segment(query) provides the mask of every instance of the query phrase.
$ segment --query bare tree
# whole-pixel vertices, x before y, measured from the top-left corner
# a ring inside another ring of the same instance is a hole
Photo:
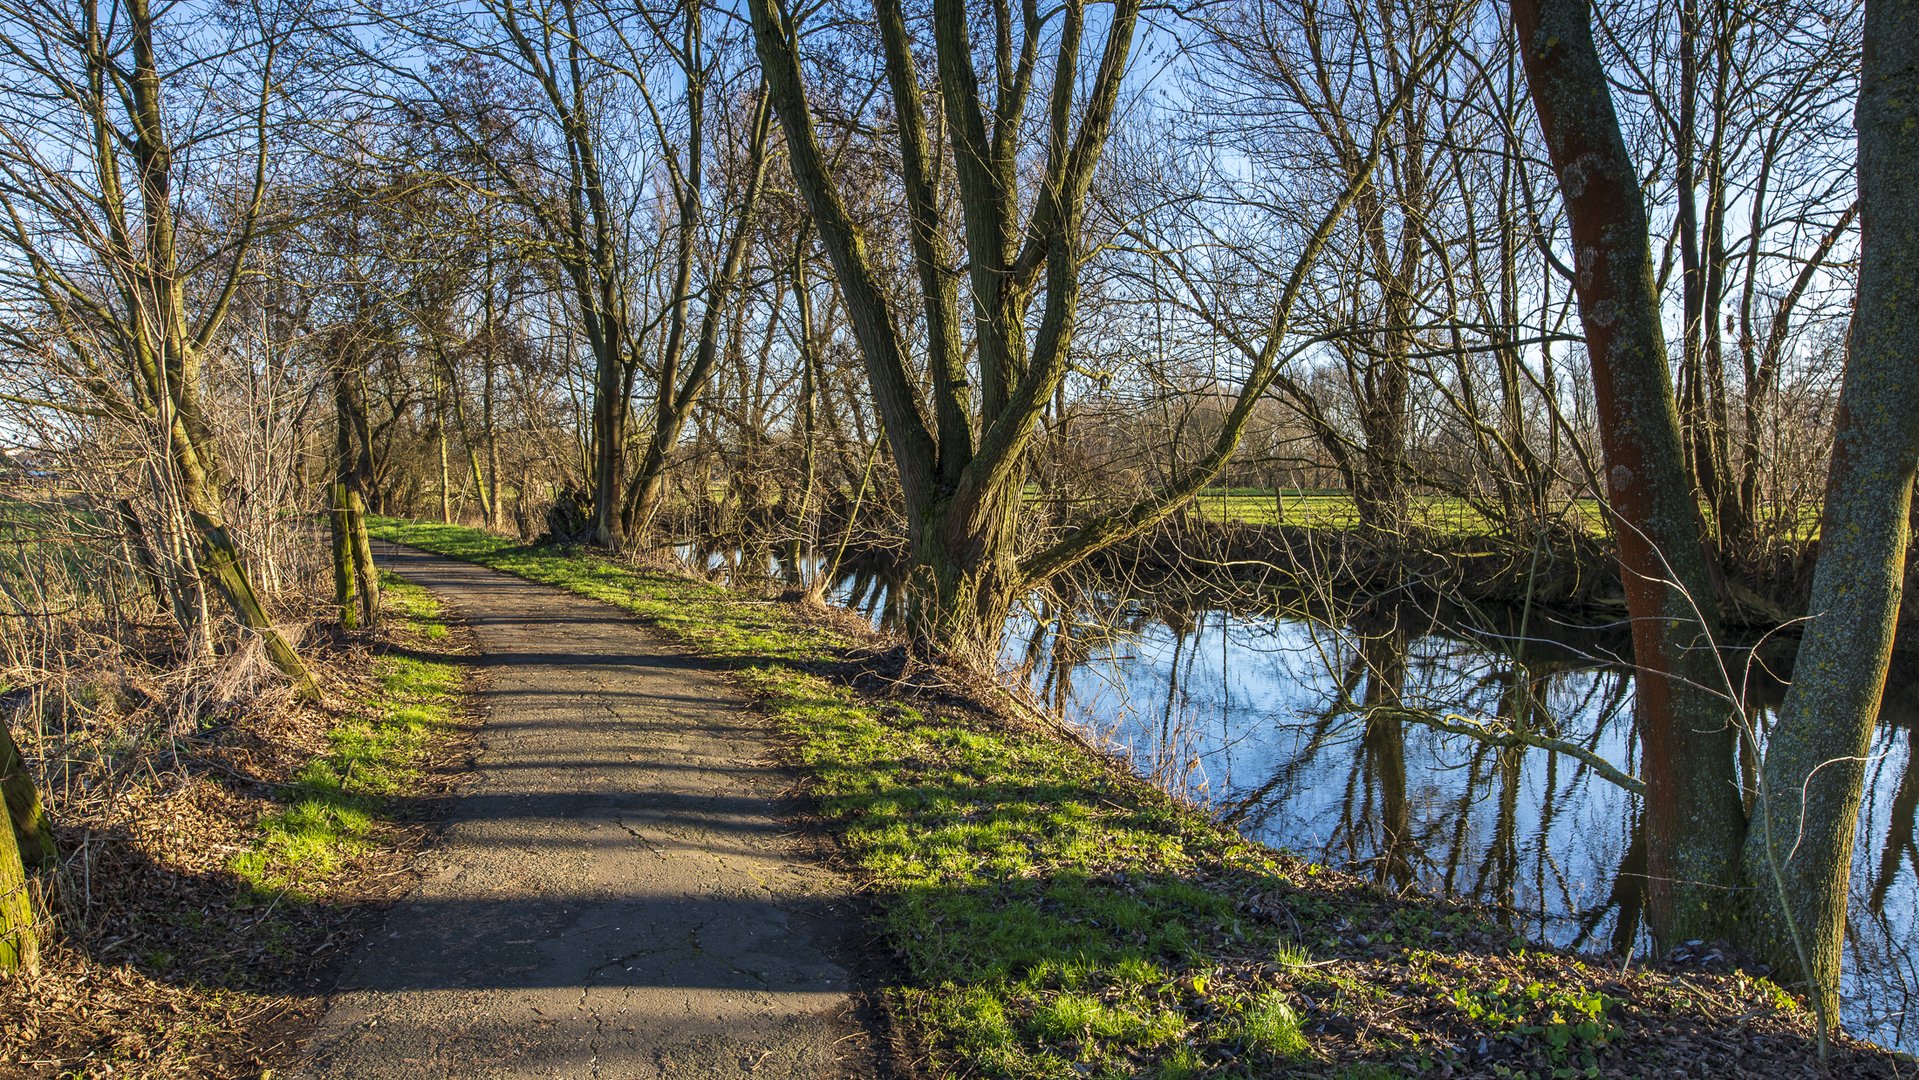
[[[1807,981],[1824,1017],[1836,1018],[1851,868],[1869,747],[1879,715],[1903,593],[1915,470],[1919,463],[1919,301],[1911,292],[1919,278],[1919,11],[1910,0],[1871,0],[1866,6],[1866,41],[1856,117],[1862,228],[1858,293],[1821,522],[1821,544],[1806,629],[1793,668],[1793,682],[1767,742],[1761,789],[1745,844],[1746,874],[1755,887],[1760,916],[1750,934],[1772,964]]]
[[[908,629],[916,649],[976,663],[991,657],[1009,605],[1022,591],[1161,521],[1213,478],[1227,461],[1276,372],[1304,270],[1324,247],[1331,228],[1359,196],[1383,149],[1379,137],[1354,161],[1330,210],[1309,230],[1300,260],[1281,287],[1263,340],[1239,337],[1247,361],[1225,418],[1205,450],[1149,492],[1074,523],[1051,542],[1022,552],[1018,528],[1035,434],[1068,372],[1079,322],[1088,239],[1087,197],[1113,126],[1137,29],[1139,5],[1122,1],[1094,20],[1078,1],[1044,14],[1036,5],[995,9],[990,49],[975,48],[973,14],[961,0],[935,3],[930,27],[940,103],[931,117],[906,15],[896,0],[878,0],[873,11],[897,131],[901,186],[909,219],[918,311],[910,317],[884,288],[870,242],[829,164],[805,85],[799,27],[779,0],[757,0],[750,6],[764,77],[782,123],[794,176],[832,260],[902,485],[911,552]],[[1024,146],[1032,105],[1039,105],[1041,146]],[[971,335],[961,321],[961,280],[971,299]],[[923,380],[911,359],[917,347],[925,356]],[[990,57],[989,77],[982,79],[978,56]],[[1082,49],[1098,44],[1083,72]],[[942,194],[949,175],[955,196]]]
[[[205,573],[246,631],[260,638],[275,666],[305,692],[315,691],[305,665],[269,616],[226,518],[232,482],[219,457],[204,398],[203,359],[219,340],[266,213],[269,158],[277,141],[275,100],[289,63],[281,53],[291,30],[273,11],[230,12],[230,18],[135,0],[110,7],[87,3],[29,3],[6,11],[1,47],[14,87],[0,115],[0,172],[8,180],[0,194],[0,241],[12,251],[0,278],[15,317],[5,322],[9,344],[59,372],[76,408],[95,409],[151,431],[163,455],[164,482],[177,490],[196,536],[198,565],[185,573]],[[242,173],[222,172],[218,162],[244,162]]]

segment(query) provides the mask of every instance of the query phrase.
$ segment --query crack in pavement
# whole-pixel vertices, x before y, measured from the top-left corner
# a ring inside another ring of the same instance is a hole
[[[665,858],[669,857],[665,849],[654,841],[619,818],[615,817],[611,819],[620,828],[642,844],[660,858]]]
[[[853,927],[840,908],[852,887],[794,845],[785,803],[792,781],[772,769],[765,730],[741,693],[719,675],[674,651],[614,607],[470,565],[382,544],[380,562],[431,589],[470,625],[483,653],[485,723],[476,782],[462,792],[416,893],[389,912],[386,928],[361,944],[293,1076],[309,1080],[391,1080],[405,1077],[834,1078],[872,1074],[871,1048],[854,1013],[854,980],[846,963]]]

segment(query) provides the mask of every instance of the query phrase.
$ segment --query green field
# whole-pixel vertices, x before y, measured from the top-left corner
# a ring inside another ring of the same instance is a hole
[[[1223,487],[1206,489],[1192,501],[1194,509],[1207,521],[1329,529],[1353,528],[1359,524],[1359,514],[1352,496],[1344,491],[1324,489],[1280,489]],[[1493,523],[1465,500],[1455,496],[1416,495],[1411,498],[1410,517],[1414,525],[1437,532],[1467,535],[1494,533]],[[1590,532],[1604,531],[1603,511],[1596,500],[1581,499],[1567,507],[1565,512],[1579,514]]]

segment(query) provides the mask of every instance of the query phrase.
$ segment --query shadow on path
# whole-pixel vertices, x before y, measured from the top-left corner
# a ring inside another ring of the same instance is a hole
[[[846,884],[808,855],[787,824],[786,779],[764,764],[766,732],[743,696],[703,660],[681,655],[612,607],[468,564],[381,544],[380,562],[434,592],[472,628],[483,653],[485,719],[478,780],[459,800],[416,894],[399,905],[348,965],[299,1075],[310,1078],[487,1077],[830,1077],[868,1074],[848,963],[851,917]]]

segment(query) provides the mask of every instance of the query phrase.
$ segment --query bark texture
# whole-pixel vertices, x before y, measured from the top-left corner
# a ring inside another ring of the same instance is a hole
[[[1793,681],[1766,748],[1762,785],[1746,847],[1747,872],[1757,896],[1751,938],[1769,962],[1823,1004],[1825,1016],[1834,1018],[1855,835],[1872,733],[1879,714],[1902,594],[1912,490],[1919,457],[1919,5],[1910,0],[1872,0],[1866,5],[1861,94],[1857,110],[1862,239],[1858,297],[1838,412],[1807,625],[1793,670]]]
[[[1634,163],[1627,151],[1592,34],[1588,0],[1514,0],[1512,10],[1530,90],[1570,222],[1575,285],[1591,368],[1623,581],[1633,629],[1637,705],[1646,793],[1649,924],[1661,948],[1690,938],[1714,938],[1728,931],[1745,817],[1734,766],[1734,712],[1714,642],[1718,624],[1700,517],[1681,440],[1660,315],[1645,208]]]
[[[18,846],[10,830],[0,830],[0,972],[30,970],[37,967],[39,956],[39,940],[32,899]]]
[[[0,829],[0,971],[33,970],[39,959],[39,933],[34,898],[27,875],[27,865],[51,866],[57,863],[57,856],[37,793],[25,772],[17,748],[6,725],[0,723],[0,767],[12,829]]]
[[[59,864],[59,853],[46,812],[38,791],[7,725],[0,722],[0,785],[23,865],[35,870],[55,870]]]

